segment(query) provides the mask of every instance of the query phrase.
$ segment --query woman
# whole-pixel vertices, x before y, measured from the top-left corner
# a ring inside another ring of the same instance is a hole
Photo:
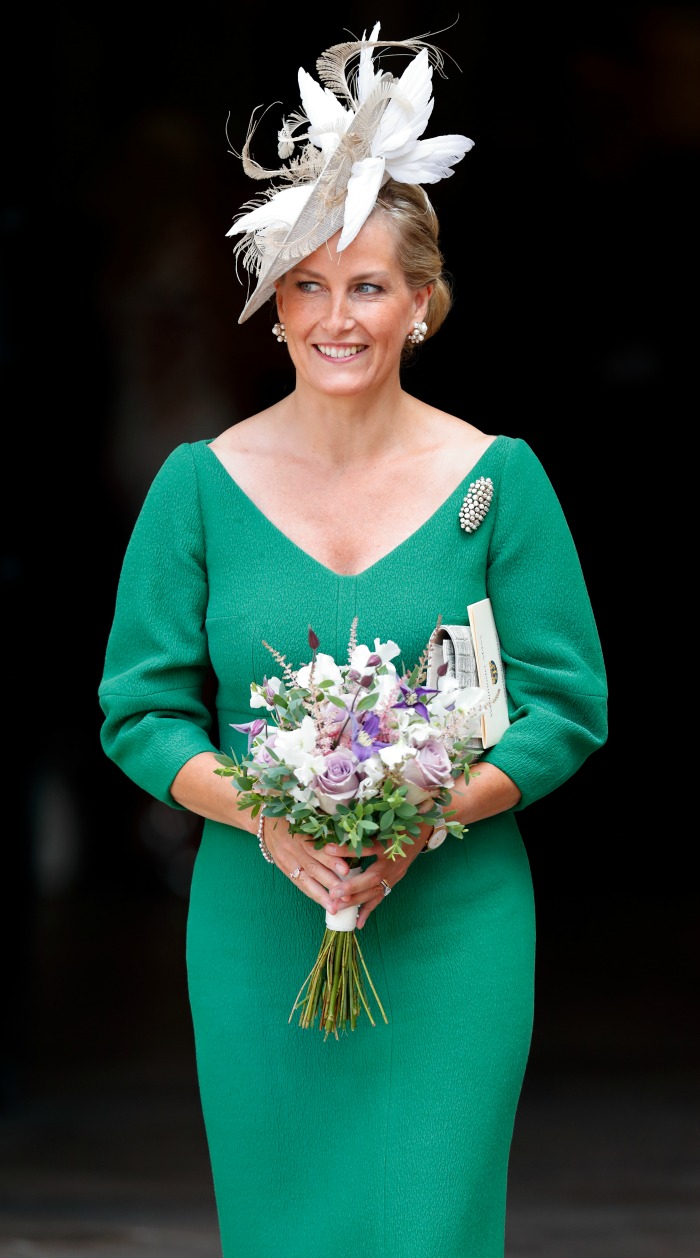
[[[503,1258],[508,1150],[531,1037],[535,936],[531,877],[516,813],[567,780],[606,738],[606,682],[598,634],[571,534],[546,472],[524,440],[484,432],[411,396],[401,387],[401,361],[444,322],[452,301],[439,250],[437,217],[421,185],[446,176],[472,145],[463,135],[419,141],[429,116],[431,71],[440,54],[417,40],[391,46],[415,54],[400,79],[378,69],[379,26],[367,40],[327,50],[318,73],[344,100],[342,106],[300,70],[301,99],[312,130],[283,187],[236,220],[240,253],[258,280],[241,321],[274,296],[277,335],[296,368],[294,392],[211,440],[177,445],[153,480],[125,556],[100,692],[105,752],[146,792],[206,819],[193,877],[188,922],[187,965],[200,1086],[225,1258],[324,1258],[349,1237],[368,1252],[399,1258]],[[283,824],[260,826],[238,803],[231,781],[216,774],[218,751],[246,751],[246,739],[230,727],[250,720],[250,682],[269,673],[268,641],[298,666],[307,659],[309,623],[326,651],[342,659],[355,615],[362,641],[394,639],[409,662],[417,659],[436,623],[465,624],[467,604],[490,597],[506,669],[510,726],[452,798],[466,835],[430,850],[431,826],[404,858],[390,861],[378,849],[349,889],[343,848],[315,849]],[[318,942],[321,914],[356,904],[367,962],[382,992],[389,1024],[364,1022],[337,1043],[287,1021],[292,1001]],[[477,529],[460,528],[460,507],[471,483],[483,475],[493,482],[492,505]],[[299,120],[280,131],[280,154],[289,157]],[[205,700],[210,669],[216,676],[216,723]],[[251,159],[247,143],[242,154],[248,173],[269,178]],[[348,83],[345,67],[359,54],[358,75]]]

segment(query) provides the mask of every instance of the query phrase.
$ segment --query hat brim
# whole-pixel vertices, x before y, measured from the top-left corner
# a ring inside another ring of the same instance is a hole
[[[388,102],[388,95],[386,91],[363,105],[358,111],[352,126],[342,137],[337,147],[328,159],[297,219],[267,260],[263,261],[255,289],[247,301],[238,320],[239,325],[244,322],[271,298],[275,290],[275,284],[290,268],[324,244],[343,227],[346,193],[354,164],[369,156],[372,136]]]

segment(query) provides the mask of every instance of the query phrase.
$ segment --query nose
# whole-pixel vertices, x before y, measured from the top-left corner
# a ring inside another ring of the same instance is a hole
[[[348,331],[353,325],[355,320],[351,309],[349,296],[344,290],[336,293],[330,293],[323,315],[322,324],[330,335],[340,335]]]

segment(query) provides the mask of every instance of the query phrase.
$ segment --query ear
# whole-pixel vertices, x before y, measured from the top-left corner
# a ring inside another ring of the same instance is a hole
[[[416,291],[414,295],[415,302],[414,313],[414,317],[417,322],[425,321],[431,295],[434,288],[434,284],[430,284]]]
[[[279,322],[284,322],[284,300],[283,287],[280,281],[276,281],[274,285],[276,297],[276,303]]]

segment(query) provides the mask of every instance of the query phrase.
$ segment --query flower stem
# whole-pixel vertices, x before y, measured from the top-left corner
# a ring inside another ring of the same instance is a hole
[[[326,928],[315,963],[300,989],[289,1016],[290,1023],[295,1012],[300,1009],[299,1026],[306,1028],[312,1027],[317,1019],[326,1039],[330,1033],[339,1038],[339,1031],[355,1030],[360,1013],[363,1008],[372,1026],[376,1025],[365,994],[361,966],[384,1022],[389,1022],[374,985],[354,931],[336,931]]]

